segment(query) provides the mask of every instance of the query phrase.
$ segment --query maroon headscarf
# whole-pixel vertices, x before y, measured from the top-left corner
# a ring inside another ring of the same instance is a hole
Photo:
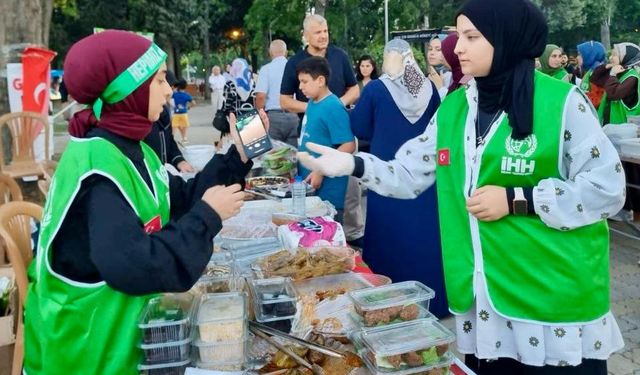
[[[461,66],[458,57],[454,52],[458,39],[458,33],[451,33],[442,41],[441,50],[444,57],[447,62],[447,64],[451,67],[452,77],[451,83],[447,92],[450,93],[458,88],[462,85],[460,81],[461,81],[464,75],[461,69]]]
[[[152,41],[130,32],[115,30],[108,30],[87,37],[74,44],[68,52],[64,63],[65,83],[71,97],[81,103],[91,107],[75,114],[69,123],[69,132],[72,136],[82,138],[93,127],[102,128],[121,136],[131,139],[140,140],[144,139],[151,130],[152,124],[148,118],[149,92],[150,83],[153,77],[147,80],[127,97],[123,100],[114,104],[104,103],[99,121],[93,114],[92,105],[101,95],[109,83],[125,70],[147,51],[151,45]]]

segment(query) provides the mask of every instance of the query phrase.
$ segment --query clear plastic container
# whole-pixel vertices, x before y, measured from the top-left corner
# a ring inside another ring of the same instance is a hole
[[[266,278],[277,277],[290,277],[294,280],[300,280],[334,274],[350,272],[355,266],[355,253],[353,249],[346,247],[327,246],[323,247],[299,248],[292,250],[284,250],[278,253],[273,254],[263,259],[254,265],[257,274]]]
[[[354,345],[365,362],[372,372],[401,373],[405,374],[426,371],[433,368],[443,367],[451,363],[452,357],[448,347],[455,339],[455,335],[437,321],[425,319],[421,319],[392,326],[383,327],[367,330],[357,331],[352,337]]]
[[[192,306],[193,298],[187,294],[168,294],[163,296],[152,298],[143,309],[138,322],[138,326],[142,332],[142,340],[144,344],[154,344],[179,341],[189,338],[190,314]]]
[[[249,282],[252,297],[256,320],[259,322],[268,322],[278,320],[282,320],[294,317],[296,313],[296,304],[298,296],[290,278],[279,277],[268,279],[254,279]]]
[[[189,359],[191,338],[186,339],[181,341],[155,344],[140,344],[139,347],[143,350],[144,356],[144,363],[147,364],[170,363],[184,361]]]
[[[158,364],[149,365],[147,364],[142,364],[138,365],[138,368],[140,375],[183,375],[191,360],[187,358],[187,360],[172,363]]]
[[[213,253],[209,262],[203,273],[202,277],[206,277],[210,278],[217,277],[227,277],[233,275],[233,257],[232,253],[221,251],[222,252]]]
[[[434,298],[435,292],[421,283],[416,281],[405,281],[407,282],[396,283],[384,286],[353,291],[348,293],[354,304],[356,314],[351,314],[355,322],[362,327],[373,327],[382,326],[425,318],[434,318],[428,311],[430,300]]]
[[[214,371],[218,371],[233,372],[242,371],[244,363],[233,363],[229,364],[221,363],[209,363],[197,361],[195,362],[195,366],[200,369],[210,370]]]
[[[231,293],[206,294],[201,296],[196,314],[195,313],[199,336],[201,341],[206,342],[213,342],[237,340],[245,337],[247,331],[246,312],[246,297],[244,293],[230,292]]]
[[[236,280],[233,276],[221,276],[219,277],[204,277],[200,278],[196,284],[192,287],[191,292],[197,295],[219,293],[226,293],[238,290]]]
[[[383,275],[348,272],[340,274],[330,275],[303,280],[293,282],[300,296],[315,296],[319,297],[326,296],[329,298],[332,296],[344,294],[350,291],[391,284],[391,279]]]
[[[193,343],[193,347],[197,352],[199,357],[199,361],[208,364],[242,364],[245,360],[248,352],[249,336],[247,336],[238,340],[219,342],[206,342],[198,340]]]

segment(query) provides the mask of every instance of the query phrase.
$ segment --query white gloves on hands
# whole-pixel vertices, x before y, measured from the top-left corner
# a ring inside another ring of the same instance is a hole
[[[298,152],[297,156],[299,161],[307,168],[313,171],[318,172],[325,176],[329,177],[348,176],[353,173],[355,166],[354,156],[349,153],[342,152],[332,148],[308,142],[306,146],[309,150],[319,154],[320,156],[316,158],[305,152]]]

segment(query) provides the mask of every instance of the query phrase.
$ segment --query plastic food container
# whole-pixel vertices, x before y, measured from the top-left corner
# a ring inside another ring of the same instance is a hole
[[[290,333],[293,326],[294,318],[288,318],[286,319],[274,320],[267,322],[263,322],[262,324],[269,327],[280,331],[286,333]]]
[[[293,282],[300,296],[330,296],[344,294],[350,291],[363,289],[378,286],[387,285],[391,283],[391,279],[386,276],[374,274],[369,274],[351,272],[333,275],[330,275]]]
[[[354,334],[354,342],[366,364],[372,372],[397,373],[405,374],[426,371],[432,369],[449,365],[453,358],[448,346],[455,340],[455,335],[437,321],[424,319],[414,321],[387,327],[359,331]]]
[[[205,342],[200,340],[196,341],[193,345],[196,349],[198,353],[200,362],[211,364],[240,364],[244,363],[248,350],[249,336],[233,341],[215,342]]]
[[[296,304],[298,296],[290,278],[278,277],[270,279],[258,279],[250,280],[250,288],[252,296],[256,320],[259,322],[268,322],[276,320],[281,320],[294,317],[296,313]]]
[[[144,307],[138,322],[138,326],[142,332],[142,339],[144,344],[155,344],[169,342],[181,341],[187,339],[189,336],[190,312],[193,301],[192,297],[186,294],[180,294],[178,295],[166,295],[159,297],[152,298]]]
[[[231,292],[230,293],[206,294],[201,296],[196,316],[196,324],[201,342],[213,342],[239,340],[246,336],[247,329],[246,318],[246,298],[244,293]]]
[[[151,365],[143,364],[138,365],[138,369],[141,375],[183,375],[191,360],[189,359],[183,361],[171,363],[159,364],[155,364]]]
[[[155,344],[140,344],[139,347],[143,350],[145,359],[144,363],[147,364],[170,363],[184,361],[189,359],[189,353],[191,338],[180,341]]]
[[[274,277],[290,277],[294,280],[300,280],[329,275],[350,272],[355,266],[355,253],[353,249],[346,247],[328,247],[298,248],[292,251],[285,250],[271,255],[254,265],[254,268],[258,274],[267,278]]]
[[[352,317],[357,324],[362,327],[374,327],[433,317],[428,311],[430,300],[434,298],[435,292],[421,283],[416,281],[405,281],[407,282],[396,283],[380,287],[371,288],[348,292],[354,304],[356,314],[352,314]]]
[[[215,371],[227,371],[231,372],[242,371],[244,363],[229,364],[221,363],[209,363],[197,361],[195,364],[196,368]]]

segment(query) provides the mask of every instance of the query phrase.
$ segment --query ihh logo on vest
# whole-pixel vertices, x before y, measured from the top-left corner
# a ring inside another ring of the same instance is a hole
[[[521,140],[513,140],[509,134],[505,142],[505,148],[509,156],[503,156],[501,164],[501,174],[522,175],[533,175],[535,168],[535,160],[528,160],[536,150],[537,146],[537,140],[536,136],[532,134]]]

